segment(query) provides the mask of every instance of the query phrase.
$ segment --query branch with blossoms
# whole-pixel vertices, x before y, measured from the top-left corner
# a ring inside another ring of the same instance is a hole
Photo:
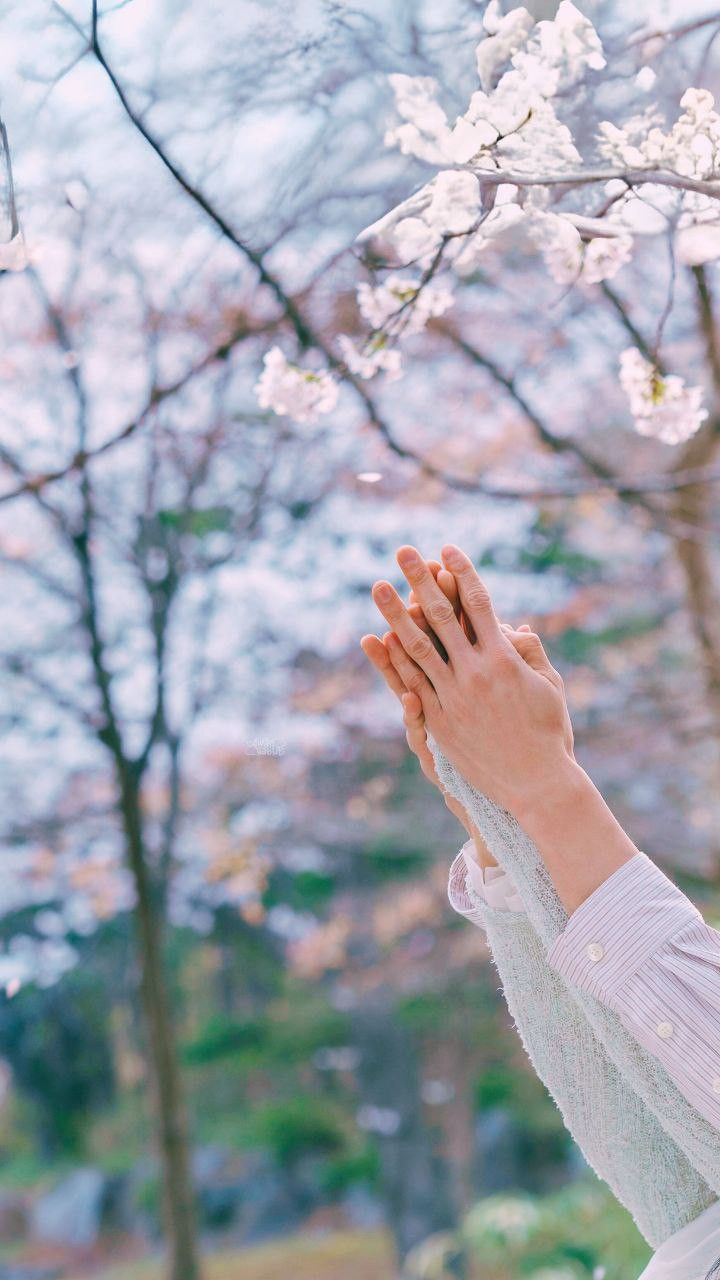
[[[256,389],[262,405],[306,423],[335,409],[344,368],[358,378],[400,378],[402,370],[401,338],[421,332],[430,318],[445,313],[452,306],[454,281],[473,272],[487,254],[518,243],[538,251],[550,276],[565,287],[588,290],[615,277],[632,258],[639,236],[671,234],[673,261],[694,267],[720,258],[720,121],[711,93],[691,87],[681,96],[679,118],[667,129],[656,105],[619,122],[600,122],[591,155],[581,156],[568,123],[559,116],[579,85],[587,86],[607,65],[600,39],[591,22],[568,0],[562,0],[554,20],[537,22],[521,7],[502,17],[494,1],[483,18],[487,34],[475,50],[479,84],[464,113],[451,124],[438,100],[441,87],[432,77],[390,76],[400,122],[386,133],[385,143],[436,168],[430,182],[363,231],[358,239],[402,266],[376,286],[363,281],[357,289],[358,308],[370,331],[360,347],[345,333],[336,338],[340,357],[324,369],[302,370],[276,347],[268,355]],[[619,353],[619,378],[636,431],[672,445],[691,438],[707,418],[702,389],[663,369],[658,345],[666,314],[658,323],[658,340],[650,353],[635,345]],[[591,217],[571,206],[573,193],[591,186],[603,189],[601,214]],[[644,66],[637,77],[645,95],[656,75]]]
[[[627,480],[608,471],[601,479],[593,468],[593,478],[551,486],[519,487],[494,485],[479,478],[452,475],[397,439],[364,383],[380,370],[387,379],[402,376],[402,355],[397,340],[400,335],[387,332],[402,313],[417,308],[414,332],[422,330],[421,316],[440,315],[452,302],[449,283],[436,292],[428,289],[433,275],[446,263],[445,249],[477,234],[482,224],[489,240],[500,237],[501,224],[516,215],[502,210],[512,192],[499,169],[483,169],[479,214],[472,223],[449,207],[444,210],[440,191],[434,205],[440,225],[435,253],[425,264],[411,255],[408,265],[422,266],[421,276],[386,280],[379,293],[368,285],[359,286],[359,304],[370,331],[360,350],[346,335],[339,335],[335,351],[264,262],[264,257],[243,241],[205,192],[183,170],[132,103],[100,42],[97,10],[94,3],[90,33],[54,0],[54,7],[84,40],[86,51],[100,63],[128,119],[186,195],[234,247],[257,269],[261,281],[267,284],[293,329],[300,351],[308,353],[308,368],[289,360],[278,346],[266,355],[265,371],[257,384],[263,405],[298,422],[311,422],[336,408],[340,381],[350,384],[374,426],[395,456],[414,462],[422,473],[457,490],[511,499],[568,497],[579,493],[606,491],[647,507],[663,525],[667,516],[642,495],[718,481],[717,469],[707,466],[680,470],[675,476],[643,476],[641,481]],[[593,219],[568,212],[567,221],[577,230],[581,245],[589,248],[589,239],[617,239],[617,230],[605,216],[614,205],[625,203],[636,173],[622,170],[621,190],[607,196],[600,216]],[[3,497],[14,497],[30,489],[35,494],[76,466],[75,458],[66,467],[24,483]],[[513,173],[519,188],[568,182],[568,173],[554,174]],[[497,60],[500,50],[492,40],[505,29],[500,18],[492,32],[494,6],[491,2],[484,16],[488,37],[480,46]],[[507,145],[512,133],[521,138],[527,115],[520,114],[500,140]],[[576,184],[607,179],[607,173],[576,173]],[[121,443],[142,418],[101,447],[103,451]],[[602,257],[599,244],[590,251],[585,283],[593,273],[592,259]],[[373,328],[373,317],[385,309],[384,327]],[[678,185],[693,185],[694,179],[676,175]],[[423,195],[422,191],[394,211],[391,217]],[[560,12],[555,24],[537,23],[537,33],[557,25]],[[394,77],[398,87],[410,77]],[[414,82],[423,85],[435,83],[424,79]]]

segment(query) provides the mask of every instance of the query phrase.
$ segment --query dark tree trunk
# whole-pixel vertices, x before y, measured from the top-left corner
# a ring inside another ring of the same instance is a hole
[[[169,1253],[168,1280],[200,1280],[194,1192],[192,1185],[186,1115],[162,947],[162,922],[158,912],[145,854],[138,787],[134,780],[126,775],[121,778],[122,808],[128,863],[132,874],[136,896],[134,919],[138,948],[141,998],[144,1016],[148,1061],[157,1126],[157,1141],[161,1176],[163,1213]]]
[[[420,1073],[417,1049],[410,1031],[398,1024],[392,1005],[384,1000],[376,1000],[357,1010],[353,1018],[355,1042],[361,1054],[358,1074],[362,1106],[379,1108],[389,1124],[393,1115],[397,1117],[397,1130],[387,1133],[377,1132],[384,1198],[399,1260],[403,1261],[409,1251],[435,1232],[452,1228],[456,1221],[455,1207],[450,1203],[448,1170],[434,1145],[423,1115],[420,1093]]]
[[[689,484],[678,490],[670,511],[680,527],[676,540],[676,551],[684,575],[688,608],[701,659],[708,709],[714,723],[716,737],[720,743],[720,592],[717,581],[717,555],[711,521],[714,505],[712,486],[706,484]],[[705,269],[701,266],[692,269],[697,291],[699,326],[703,338],[714,391],[714,405],[708,422],[684,447],[676,460],[675,469],[681,472],[707,466],[714,460],[720,448],[720,418],[716,409],[720,398],[720,358],[712,298]]]

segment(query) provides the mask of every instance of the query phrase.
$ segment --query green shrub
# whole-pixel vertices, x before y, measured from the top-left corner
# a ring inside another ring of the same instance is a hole
[[[379,1154],[375,1145],[369,1145],[357,1153],[342,1155],[328,1161],[321,1180],[323,1189],[327,1195],[332,1197],[341,1195],[352,1186],[359,1184],[365,1184],[373,1188],[378,1187],[380,1175]]]
[[[311,1096],[299,1096],[288,1100],[263,1104],[250,1116],[248,1132],[250,1139],[257,1145],[270,1150],[279,1164],[289,1167],[303,1156],[310,1154],[335,1154],[345,1150],[347,1142],[345,1129],[325,1100]]]
[[[194,1040],[184,1046],[181,1056],[187,1065],[199,1065],[211,1062],[249,1050],[257,1050],[268,1042],[268,1027],[261,1019],[237,1020],[216,1013],[206,1024]]]

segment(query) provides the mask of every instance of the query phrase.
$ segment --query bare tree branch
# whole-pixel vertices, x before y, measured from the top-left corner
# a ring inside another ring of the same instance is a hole
[[[112,450],[132,436],[147,420],[156,408],[166,400],[182,391],[197,376],[204,372],[215,363],[226,360],[235,346],[244,339],[272,329],[275,323],[251,328],[244,319],[233,333],[221,341],[172,383],[153,387],[145,404],[137,416],[127,423],[121,430],[93,449],[79,448],[68,461],[58,468],[23,478],[16,486],[0,494],[0,504],[8,502],[27,494],[36,494],[53,484],[82,469],[95,459]],[[24,475],[19,463],[8,454],[5,459],[19,475]],[[72,369],[68,373],[76,374],[78,370]]]

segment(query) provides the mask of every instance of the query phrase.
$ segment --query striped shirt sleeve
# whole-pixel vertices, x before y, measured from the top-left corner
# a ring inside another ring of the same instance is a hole
[[[706,924],[699,910],[644,852],[639,852],[608,877],[570,916],[565,927],[549,949],[548,961],[568,982],[589,993],[616,1012],[621,1022],[642,1046],[658,1058],[689,1102],[720,1131],[720,932]]]

